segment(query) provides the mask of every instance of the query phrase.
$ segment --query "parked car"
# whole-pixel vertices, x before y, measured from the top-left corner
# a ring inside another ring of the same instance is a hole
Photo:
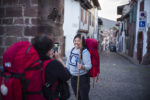
[[[110,51],[112,52],[116,52],[116,45],[114,44],[110,44],[109,47]]]

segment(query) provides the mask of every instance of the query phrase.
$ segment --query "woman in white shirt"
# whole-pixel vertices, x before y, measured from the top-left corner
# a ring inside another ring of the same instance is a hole
[[[88,73],[92,66],[91,64],[91,60],[90,53],[86,47],[85,41],[84,38],[82,40],[81,34],[77,34],[74,38],[73,43],[74,41],[74,48],[71,50],[70,55],[67,60],[66,66],[70,72],[72,76],[71,79],[71,85],[73,90],[76,96],[77,86],[77,81],[78,71],[80,68],[80,77],[79,86],[79,90],[78,94],[79,96],[78,100],[89,100],[89,96],[90,84],[90,78]],[[81,51],[81,63],[78,62],[80,58],[80,49]]]

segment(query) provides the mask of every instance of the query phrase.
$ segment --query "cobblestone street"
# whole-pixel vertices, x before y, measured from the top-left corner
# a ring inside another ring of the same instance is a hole
[[[72,89],[72,85],[75,92],[76,86],[80,93],[77,98],[88,100],[150,100],[150,0],[0,0],[0,100],[29,100],[56,99],[60,98],[63,99],[69,97],[67,100],[76,100],[76,97]],[[70,96],[63,95],[68,91],[68,87],[63,84],[64,81],[69,84]],[[88,77],[89,71],[91,76],[95,76],[100,72],[99,77]],[[80,81],[78,77],[75,76],[80,75]],[[94,67],[90,70],[92,64]],[[100,62],[100,71],[99,68],[99,60]],[[89,91],[89,99],[87,94]],[[72,76],[70,79],[70,72]],[[80,84],[79,89],[77,86]]]
[[[91,85],[90,96],[90,100],[150,100],[150,66],[139,65],[135,65],[123,57],[119,55],[116,53],[111,52],[107,51],[109,52],[103,52],[101,55],[101,61],[100,65],[101,69],[100,77],[99,78],[98,83],[95,83],[95,88],[92,87],[92,86],[93,81],[91,77]],[[76,100],[72,91],[71,92],[71,96],[69,100]]]

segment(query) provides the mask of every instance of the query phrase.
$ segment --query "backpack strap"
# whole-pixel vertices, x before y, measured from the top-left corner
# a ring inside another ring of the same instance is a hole
[[[41,63],[42,65],[42,61],[39,59],[34,62],[24,70],[26,71],[38,69],[41,69],[42,68]],[[39,66],[31,67],[36,63],[39,62],[41,64]]]
[[[51,59],[44,61],[42,65],[43,69],[42,78],[43,83],[42,81],[43,85],[43,87],[47,88],[53,91],[58,91],[58,84],[59,84],[58,80],[54,82],[49,82],[45,81],[45,71],[48,63],[52,61],[52,59]],[[52,96],[53,100],[55,99],[56,100],[57,97],[53,97]]]
[[[71,53],[72,55],[72,53],[75,48],[76,47],[72,48]]]
[[[31,48],[32,45],[30,44],[27,49],[25,53],[26,55],[28,53]]]
[[[43,62],[41,60],[37,60],[31,65],[33,65],[38,62],[40,63],[40,65],[35,67],[30,68],[32,67],[30,66],[24,70],[27,71],[39,69],[42,71],[41,74],[41,81],[43,85],[45,81],[45,70],[47,65],[51,60],[52,62],[52,59],[48,59],[50,60],[47,60]],[[42,89],[41,91],[36,91],[28,92],[30,91],[25,91],[25,95],[30,95],[37,94],[41,94],[42,93]],[[29,83],[28,80],[24,80],[27,82],[23,82],[27,84],[23,85],[24,90],[26,90],[26,86],[27,87]]]
[[[57,89],[58,81],[53,82],[55,83],[46,82],[45,79],[45,72],[47,64],[53,60],[51,59],[44,61],[42,66],[43,68],[42,79],[43,83],[42,81],[43,85],[44,86],[45,86],[49,88],[51,88],[53,86],[55,86],[53,87]]]
[[[43,71],[42,74],[42,83],[44,86],[45,82],[45,72],[47,64],[53,60],[51,59],[44,61],[42,65],[43,70],[41,71]]]
[[[24,73],[20,73],[6,72],[10,74],[5,74],[5,72],[1,73],[0,72],[0,76],[1,76],[7,81],[9,78],[13,78],[20,79],[22,84],[22,90],[23,100],[26,100],[26,94],[27,96],[26,92],[27,94],[26,90],[30,82],[29,80],[24,78],[25,73],[24,75]]]

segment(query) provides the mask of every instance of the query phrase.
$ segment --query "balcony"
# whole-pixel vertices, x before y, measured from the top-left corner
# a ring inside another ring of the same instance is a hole
[[[93,8],[92,4],[91,4],[90,0],[80,0],[80,2],[81,6],[85,9],[89,9]]]
[[[100,10],[101,10],[100,4],[99,4],[98,0],[76,0],[74,1],[79,1],[81,5],[84,9],[89,9],[93,8],[93,6],[97,7],[99,11]]]

